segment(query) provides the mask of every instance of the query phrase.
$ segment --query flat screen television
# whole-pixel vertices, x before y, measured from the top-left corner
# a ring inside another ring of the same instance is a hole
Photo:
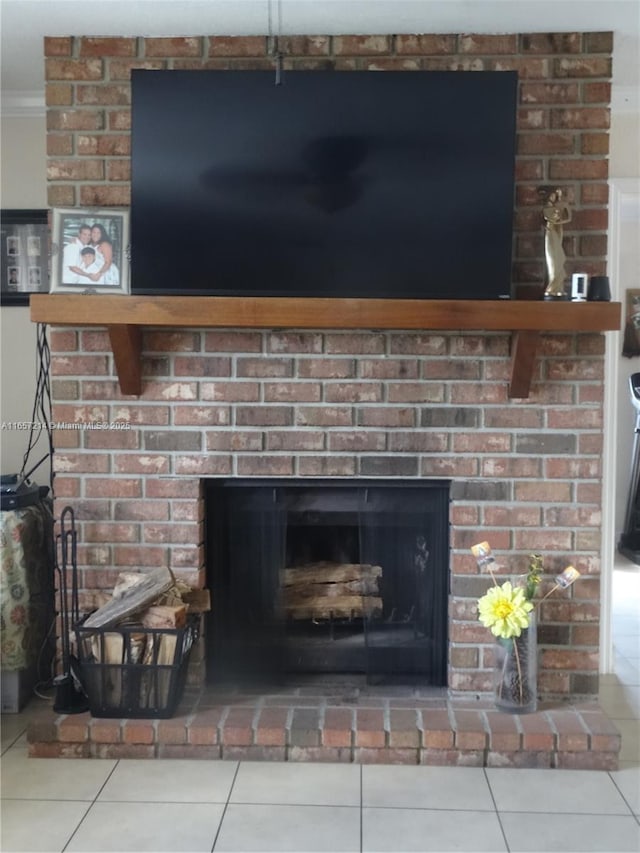
[[[279,86],[273,71],[134,71],[132,77],[131,289],[138,294],[488,299],[510,299],[517,76],[515,72],[391,72],[283,71]]]

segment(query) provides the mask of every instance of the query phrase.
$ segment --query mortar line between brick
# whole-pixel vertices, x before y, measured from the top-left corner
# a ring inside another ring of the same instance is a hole
[[[518,750],[522,750],[524,746],[524,738],[525,734],[523,726],[518,714],[514,715],[514,720],[518,734]]]
[[[389,701],[386,699],[382,709],[383,711],[383,727],[385,731],[387,741],[391,730],[391,725],[390,712]]]
[[[294,706],[289,706],[287,714],[285,724],[286,737],[285,740],[287,744],[290,742],[290,738],[293,718],[294,710]]]
[[[553,743],[552,750],[553,754],[552,759],[557,756],[559,748],[559,733],[557,728],[552,718],[547,711],[543,712],[543,716],[549,725],[550,728],[553,735]]]
[[[224,726],[227,718],[231,710],[230,706],[226,705],[223,709],[220,716],[217,727],[217,731],[218,743],[222,746],[223,742],[223,738]]]
[[[485,749],[488,750],[492,749],[492,731],[486,713],[486,711],[481,709],[480,712],[480,717],[482,725],[485,730]],[[486,760],[485,763],[486,766]]]
[[[257,704],[253,715],[251,724],[252,732],[252,741],[255,743],[257,728],[258,730],[258,722],[261,712],[261,707]]]

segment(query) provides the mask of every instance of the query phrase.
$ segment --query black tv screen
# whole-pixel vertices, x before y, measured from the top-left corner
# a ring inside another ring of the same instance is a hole
[[[279,86],[272,71],[133,71],[131,244],[133,293],[150,294],[498,299],[510,298],[517,74],[513,72],[380,72],[284,71]]]

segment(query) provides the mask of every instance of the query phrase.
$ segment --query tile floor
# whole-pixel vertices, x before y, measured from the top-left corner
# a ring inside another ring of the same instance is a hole
[[[617,772],[256,762],[159,760],[28,759],[24,732],[34,701],[22,714],[2,716],[2,818],[0,848],[3,853],[73,851],[190,851],[468,851],[640,851],[640,569],[620,557],[614,576],[614,624],[615,675],[603,676],[600,703],[624,735],[620,766]]]

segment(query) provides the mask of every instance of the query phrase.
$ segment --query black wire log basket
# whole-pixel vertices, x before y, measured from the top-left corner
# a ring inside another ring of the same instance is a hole
[[[194,614],[184,627],[173,629],[152,629],[133,624],[106,629],[86,628],[80,623],[75,628],[81,680],[89,702],[91,716],[102,718],[146,718],[167,719],[174,715],[182,696],[186,679],[190,651],[198,635],[199,619]]]

